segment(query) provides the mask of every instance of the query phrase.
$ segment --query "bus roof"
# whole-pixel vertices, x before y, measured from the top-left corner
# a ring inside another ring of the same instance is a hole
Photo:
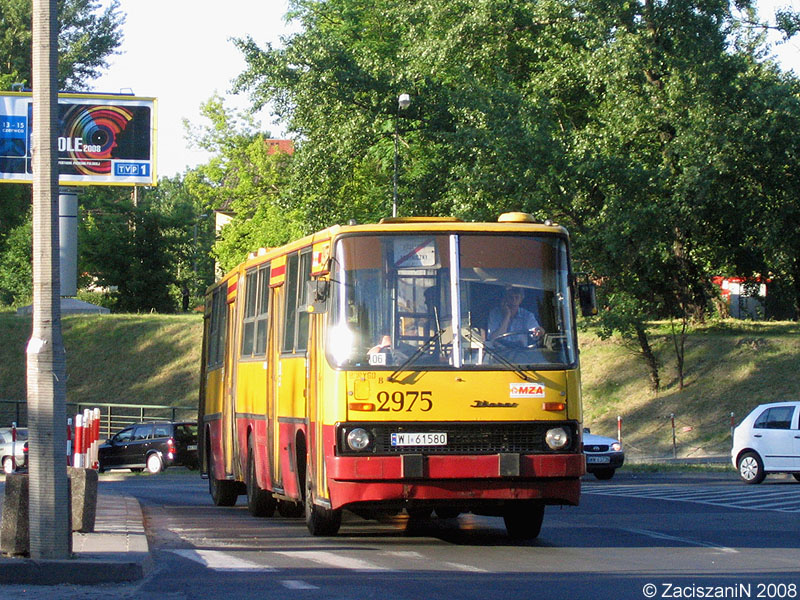
[[[362,224],[335,225],[278,247],[268,248],[261,248],[251,253],[248,258],[223,276],[208,289],[213,288],[223,281],[227,281],[240,271],[306,247],[352,233],[412,233],[421,231],[442,233],[455,232],[508,233],[512,232],[545,233],[568,236],[568,232],[564,227],[547,220],[538,223],[529,213],[513,212],[501,214],[496,222],[466,222],[454,217],[397,217],[381,219],[378,223]]]

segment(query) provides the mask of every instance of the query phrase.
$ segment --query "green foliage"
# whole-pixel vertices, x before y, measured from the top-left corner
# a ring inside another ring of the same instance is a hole
[[[26,221],[12,229],[3,240],[4,251],[0,256],[0,303],[7,305],[20,306],[30,303],[32,299],[32,269],[31,260],[32,234],[31,221]]]
[[[180,287],[190,284],[192,275],[188,268],[187,246],[191,238],[192,208],[179,201],[176,194],[163,196],[147,194],[134,205],[127,190],[94,188],[82,197],[82,211],[85,215],[81,222],[79,268],[85,275],[81,285],[91,284],[108,291],[116,311],[131,312],[155,311],[164,313],[177,311]],[[175,272],[178,265],[183,265],[183,272]]]
[[[398,141],[400,215],[449,214],[468,219],[487,219],[507,210],[525,210],[539,217],[553,217],[573,231],[575,263],[603,285],[603,296],[611,302],[602,320],[607,333],[619,331],[640,343],[658,387],[657,361],[647,340],[646,322],[657,317],[683,322],[704,317],[713,297],[710,276],[769,274],[798,290],[794,301],[800,315],[800,258],[796,193],[798,178],[798,79],[782,73],[766,58],[763,31],[751,2],[743,0],[733,5],[715,0],[653,2],[464,0],[453,2],[373,0],[293,0],[289,16],[302,26],[281,48],[259,47],[251,38],[236,41],[249,66],[237,81],[237,89],[250,91],[257,105],[271,104],[301,142],[292,163],[291,204],[311,228],[351,218],[372,220],[388,214],[391,197],[395,135]],[[412,105],[401,113],[396,104],[398,93],[410,93]],[[683,365],[683,329],[678,329],[674,346]],[[792,19],[780,20],[787,35],[792,33]]]
[[[200,108],[207,122],[201,127],[187,127],[189,135],[194,144],[214,154],[213,158],[207,163],[187,172],[183,181],[187,192],[209,215],[213,209],[233,214],[233,221],[223,228],[212,251],[223,271],[228,270],[243,260],[248,253],[259,248],[280,245],[305,233],[307,225],[297,215],[288,184],[291,171],[292,157],[284,153],[270,153],[266,135],[257,131],[256,126],[249,117],[226,109],[221,98],[214,96]]]
[[[100,70],[108,66],[107,57],[115,52],[122,40],[121,28],[125,17],[120,13],[118,0],[114,0],[100,13],[101,4],[92,0],[58,0],[59,29],[58,36],[59,51],[58,68],[58,90],[85,90],[91,80],[99,76]],[[32,41],[31,12],[32,8],[30,0],[0,0],[0,74],[0,89],[7,90],[13,83],[22,83],[28,88],[31,84],[31,45]]]

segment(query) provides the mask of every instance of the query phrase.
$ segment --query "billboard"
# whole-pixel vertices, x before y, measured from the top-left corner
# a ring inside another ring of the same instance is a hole
[[[58,150],[59,184],[64,185],[154,185],[156,181],[155,133],[156,127],[156,99],[121,95],[60,93],[58,103]],[[0,95],[0,182],[32,183],[31,137],[32,133],[32,95],[28,92],[7,92]]]

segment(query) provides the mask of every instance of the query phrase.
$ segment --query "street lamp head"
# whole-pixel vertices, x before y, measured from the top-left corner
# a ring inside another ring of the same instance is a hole
[[[408,108],[411,102],[410,94],[404,93],[399,95],[398,100],[398,106],[400,109],[404,109]]]

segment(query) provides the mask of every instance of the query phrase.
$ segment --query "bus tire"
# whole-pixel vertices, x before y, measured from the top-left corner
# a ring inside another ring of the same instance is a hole
[[[309,532],[314,536],[333,536],[337,534],[341,524],[342,514],[340,509],[338,510],[329,509],[315,504],[311,487],[311,476],[309,472],[306,477],[305,498],[305,519]]]
[[[214,475],[214,461],[213,454],[209,449],[208,454],[208,465],[209,471],[208,475],[209,487],[209,492],[215,506],[235,506],[238,495],[238,489],[235,481],[217,480]]]
[[[274,515],[276,504],[276,500],[269,491],[260,488],[258,485],[255,467],[254,451],[252,441],[248,446],[247,472],[246,485],[247,505],[249,513],[255,517],[263,517],[268,518]]]
[[[507,508],[503,515],[504,520],[508,535],[512,538],[518,540],[522,540],[535,539],[539,535],[543,521],[544,511],[544,504],[538,501],[521,501]]]

